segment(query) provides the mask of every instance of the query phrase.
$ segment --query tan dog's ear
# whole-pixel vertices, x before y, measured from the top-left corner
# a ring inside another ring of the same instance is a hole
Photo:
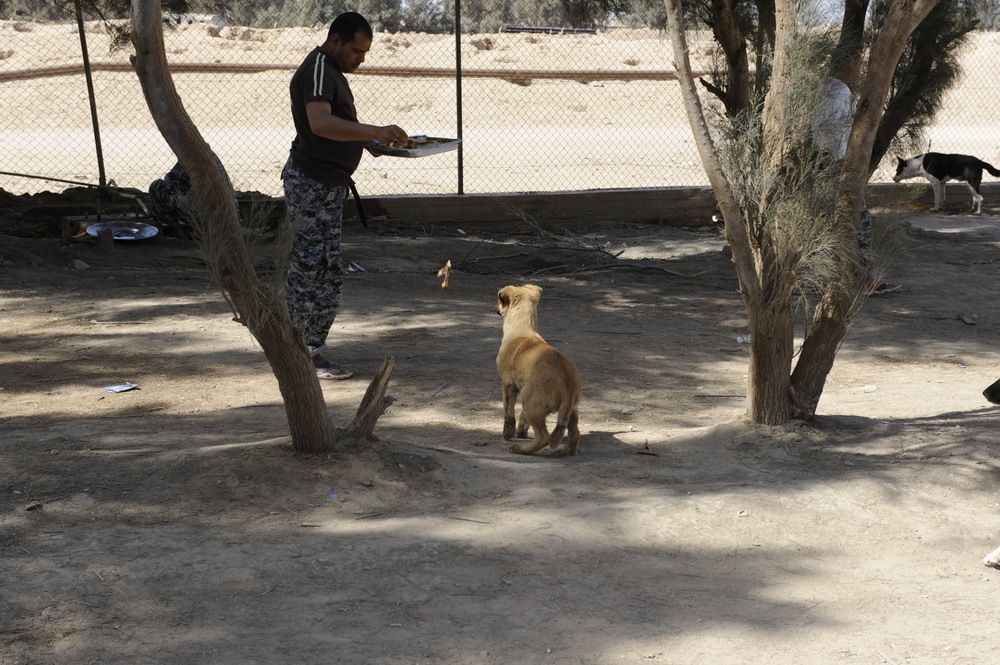
[[[502,316],[505,314],[510,305],[509,291],[511,287],[507,286],[499,290],[497,296],[497,302],[495,307],[495,311]]]
[[[522,288],[526,293],[532,302],[537,303],[540,299],[543,290],[542,287],[532,284],[525,284]]]

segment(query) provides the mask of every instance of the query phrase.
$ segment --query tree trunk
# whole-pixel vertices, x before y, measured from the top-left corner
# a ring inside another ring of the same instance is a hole
[[[275,290],[263,287],[257,276],[240,227],[231,189],[212,158],[210,150],[186,112],[173,84],[166,59],[162,31],[162,14],[159,0],[132,0],[135,55],[133,62],[152,116],[161,133],[191,178],[196,202],[193,213],[199,218],[199,241],[205,249],[211,271],[227,296],[239,322],[246,326],[260,344],[275,374],[284,401],[294,448],[298,451],[314,453],[332,451],[336,444],[336,438],[322,392],[301,337],[294,328],[284,301]]]
[[[814,326],[804,342],[791,377],[791,393],[793,397],[795,416],[804,419],[811,419],[814,415],[827,377],[832,368],[837,351],[850,326],[850,308],[845,309],[845,300],[828,293],[823,296],[814,313]]]
[[[868,71],[859,101],[845,159],[842,168],[841,183],[834,218],[834,226],[846,242],[854,242],[859,230],[861,209],[867,184],[868,168],[877,129],[880,122],[893,73],[912,32],[940,0],[894,0],[870,51]],[[847,277],[853,277],[856,289],[828,288],[814,314],[812,328],[805,340],[792,377],[791,387],[801,417],[808,419],[813,416],[841,342],[846,335],[859,293],[863,286],[865,274],[857,274],[857,262],[844,259],[840,272]]]
[[[674,63],[686,111],[700,157],[723,216],[726,237],[733,251],[733,259],[745,302],[749,296],[755,298],[759,287],[754,265],[754,261],[745,223],[737,201],[723,172],[693,80],[683,23],[680,0],[665,0],[669,31],[674,58]]]
[[[321,387],[301,338],[289,320],[286,325],[248,326],[260,344],[275,376],[284,405],[293,447],[297,452],[310,453],[326,453],[336,449],[338,442]]]
[[[764,102],[763,115],[763,127],[764,137],[763,148],[766,153],[761,162],[776,172],[780,171],[791,153],[799,147],[790,140],[789,131],[793,124],[790,115],[802,113],[803,109],[789,106],[790,95],[789,90],[793,77],[790,53],[796,34],[796,15],[795,4],[790,0],[778,0],[775,4],[775,49],[773,59],[770,86]]]
[[[773,275],[777,264],[768,247],[760,248],[756,255],[752,246],[746,224],[731,188],[723,173],[692,78],[683,26],[679,0],[665,0],[675,63],[685,105],[702,161],[723,215],[727,239],[733,251],[733,260],[740,283],[741,292],[748,315],[751,333],[747,396],[747,417],[756,424],[782,424],[790,418],[790,372],[793,354],[794,324],[789,307],[793,276],[783,274]]]
[[[777,425],[787,422],[792,416],[789,373],[794,351],[794,323],[787,296],[784,303],[763,303],[758,307],[748,307],[751,348],[748,371],[747,415],[752,422],[760,424]]]

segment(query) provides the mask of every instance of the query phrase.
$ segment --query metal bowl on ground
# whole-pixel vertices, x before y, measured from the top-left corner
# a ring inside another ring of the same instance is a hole
[[[141,240],[155,237],[159,232],[156,226],[146,223],[131,221],[110,221],[106,222],[91,223],[87,228],[87,233],[94,237],[98,237],[100,233],[107,229],[111,230],[114,241],[122,241]]]

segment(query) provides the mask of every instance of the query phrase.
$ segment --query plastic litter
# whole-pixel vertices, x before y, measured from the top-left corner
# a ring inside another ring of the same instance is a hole
[[[119,393],[139,389],[139,386],[136,384],[127,382],[122,384],[111,386],[105,387],[105,391],[112,393]]]

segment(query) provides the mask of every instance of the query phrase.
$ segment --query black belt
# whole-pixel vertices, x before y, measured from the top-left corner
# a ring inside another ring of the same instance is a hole
[[[349,186],[356,203],[357,210],[363,227],[367,230],[368,226],[367,219],[363,208],[360,196],[355,185],[352,181]]]

